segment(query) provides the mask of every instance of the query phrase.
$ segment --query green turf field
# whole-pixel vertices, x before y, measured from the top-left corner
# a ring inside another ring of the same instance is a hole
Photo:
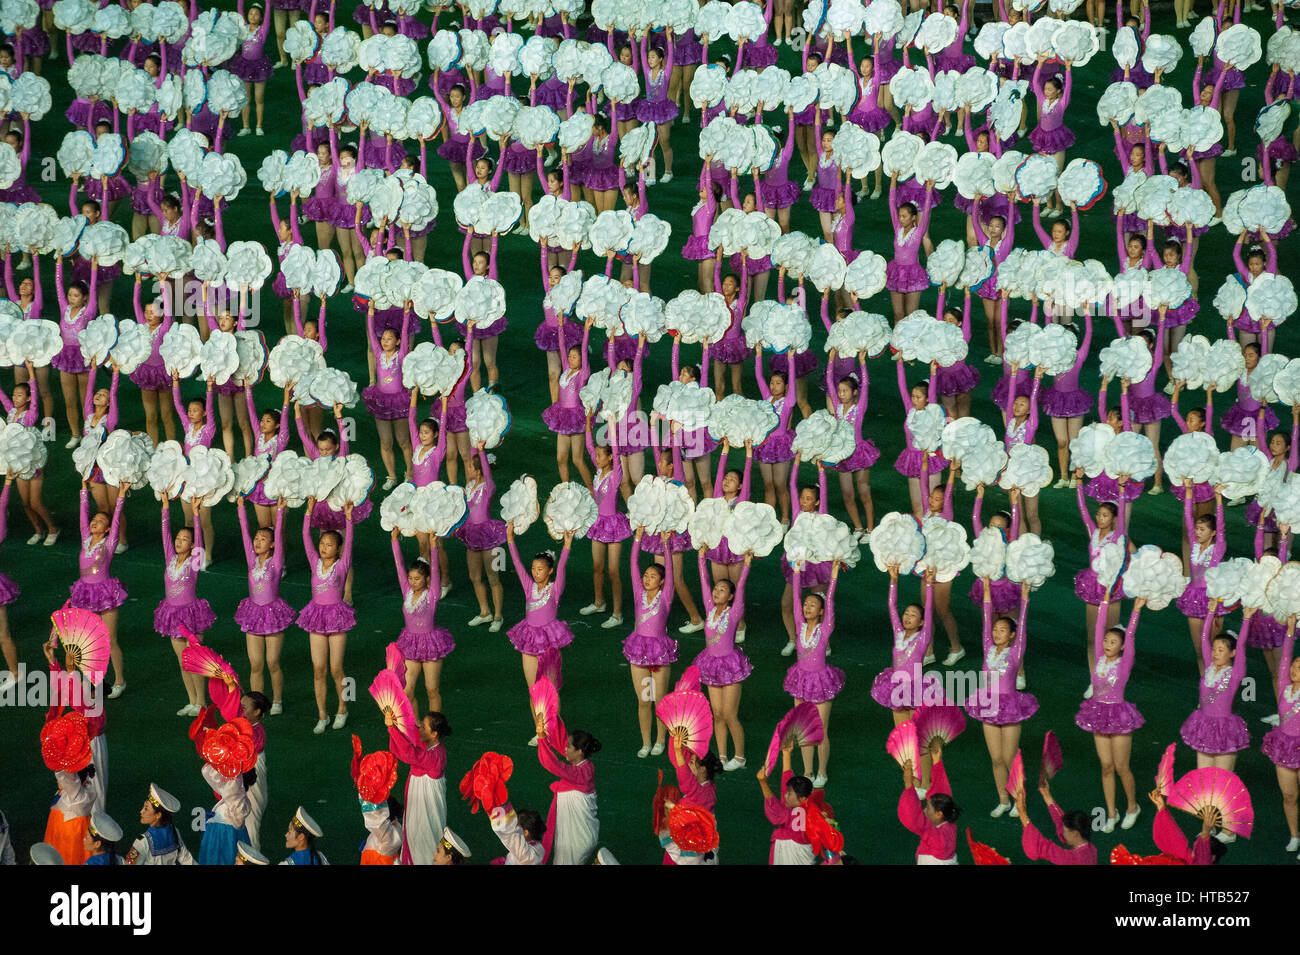
[[[320,846],[334,863],[356,863],[364,833],[349,772],[350,734],[359,732],[369,751],[385,744],[384,725],[365,691],[402,623],[389,543],[375,514],[358,531],[355,547],[357,625],[348,643],[348,669],[358,694],[347,729],[317,737],[306,635],[292,630],[285,641],[285,713],[267,720],[270,800],[262,831],[263,849],[281,859],[279,835],[300,803],[326,831]],[[113,563],[131,598],[120,615],[130,688],[109,704],[110,812],[134,838],[147,785],[153,780],[182,799],[184,816],[213,802],[183,720],[172,714],[185,701],[171,646],[152,631],[152,611],[163,594],[157,504],[146,489],[126,505],[131,549]],[[911,863],[917,840],[895,818],[901,774],[883,748],[892,717],[868,697],[871,680],[890,661],[886,579],[868,558],[841,579],[832,661],[848,675],[831,717],[832,756],[827,794],[846,837],[846,851],[873,863]],[[483,751],[501,751],[516,760],[509,791],[516,807],[547,808],[550,778],[525,744],[531,735],[519,659],[504,634],[464,627],[476,611],[460,544],[451,544],[454,591],[441,603],[438,620],[454,632],[458,646],[443,668],[443,708],[455,731],[448,744],[449,822],[470,843],[477,861],[500,853],[485,817],[471,815],[457,796],[458,781]],[[564,655],[563,713],[568,726],[594,731],[605,747],[596,760],[602,843],[625,863],[656,863],[662,854],[650,826],[650,801],[666,758],[639,760],[633,693],[619,646],[625,630],[606,631],[576,611],[591,599],[590,549],[581,541],[574,548],[561,612],[578,637]],[[1064,808],[1103,806],[1093,741],[1072,722],[1087,681],[1083,606],[1073,595],[1072,576],[1086,562],[1086,539],[1071,491],[1047,489],[1040,503],[1044,534],[1056,546],[1057,574],[1031,601],[1026,673],[1042,708],[1024,727],[1022,743],[1031,777],[1047,730],[1060,736],[1066,765],[1053,790]],[[500,344],[501,386],[515,420],[493,473],[501,493],[524,469],[537,476],[543,495],[556,480],[553,440],[539,417],[548,400],[545,365],[531,338],[542,311],[536,247],[525,237],[506,236],[499,247],[511,325]],[[1148,854],[1153,810],[1146,798],[1158,760],[1196,703],[1196,669],[1184,619],[1173,606],[1144,616],[1128,695],[1148,720],[1134,738],[1133,763],[1144,813],[1132,832],[1096,836],[1103,858],[1118,843]],[[0,564],[24,589],[8,616],[25,665],[38,668],[50,612],[63,604],[76,574],[76,481],[60,406],[58,439],[51,447],[45,496],[64,532],[54,549],[25,547],[30,532],[14,493]],[[750,767],[758,766],[775,723],[791,704],[781,685],[792,658],[783,658],[778,556],[757,565],[747,591],[748,654],[754,665],[741,706]],[[38,753],[42,710],[19,708],[0,714],[0,807],[8,816],[20,857],[41,837],[54,784]],[[1262,656],[1253,651],[1238,713],[1246,718],[1254,745],[1237,762],[1257,809],[1255,837],[1231,847],[1229,862],[1294,863],[1281,850],[1287,838],[1272,764],[1258,749],[1273,702]],[[267,87],[267,136],[231,139],[228,150],[244,160],[251,182],[225,217],[226,238],[274,242],[256,172],[262,157],[300,131],[292,74],[281,70]],[[650,210],[672,222],[676,234],[653,270],[653,292],[666,299],[695,283],[695,266],[681,260],[699,167],[695,128],[675,125],[676,179],[649,189]],[[997,800],[980,728],[973,722],[945,756],[956,799],[976,837],[1023,863],[1018,822],[986,817]],[[232,614],[247,585],[233,506],[222,502],[212,513],[219,537],[213,564],[199,584],[219,618],[207,641],[247,675],[247,660]],[[873,361],[867,433],[883,451],[872,481],[877,516],[908,507],[906,485],[891,466],[904,441],[892,364],[887,355]],[[721,859],[729,864],[765,862],[770,831],[752,770],[718,779]],[[1079,140],[1069,154],[1101,160],[1111,186],[1121,181],[1109,129],[1097,126],[1094,105],[1114,64],[1104,51],[1076,76],[1067,121]],[[55,108],[35,127],[29,179],[63,213],[68,183],[40,178],[69,127],[62,114],[70,99],[63,55],[43,65],[54,86]],[[1238,158],[1219,161],[1218,182],[1223,196],[1254,179],[1254,121],[1268,67],[1259,63],[1238,105]],[[366,384],[362,319],[341,294],[329,306],[329,362]],[[1203,309],[1190,331],[1218,337],[1223,328],[1209,302],[1230,265],[1231,238],[1220,228],[1205,237],[1197,258]],[[1181,508],[1169,494],[1136,502],[1133,540],[1178,551]],[[450,209],[455,189],[445,164],[434,160],[430,173],[443,211],[425,260],[457,271],[461,240]],[[1083,216],[1079,256],[1117,265],[1108,196]],[[859,205],[855,247],[890,254],[888,211],[884,198]],[[971,360],[983,373],[973,412],[1002,432],[990,394],[996,372],[985,364],[983,321],[977,304]],[[281,594],[298,608],[310,590],[294,512],[287,521],[288,572]],[[979,614],[966,598],[970,576],[955,583],[953,605],[968,654],[963,666],[978,667]],[[646,364],[644,407],[669,374],[667,342],[656,347]],[[964,234],[950,192],[929,228],[934,241]],[[1229,555],[1249,555],[1251,536],[1240,509],[1228,510]],[[376,432],[359,404],[354,444],[379,469]],[[123,384],[120,427],[144,427],[138,390]],[[267,286],[262,295],[262,328],[271,344],[280,335],[279,304]],[[1100,320],[1083,386],[1096,387],[1096,354],[1114,332]],[[507,628],[523,615],[519,587],[506,573]],[[704,646],[701,633],[682,638],[674,675]],[[553,546],[540,521],[519,543],[524,553]],[[817,234],[816,214],[804,201],[795,207],[792,227]],[[1189,104],[1193,59],[1187,55],[1171,78]],[[124,279],[114,288],[114,314],[131,315],[130,284]],[[280,406],[274,386],[267,380],[256,391],[258,407]],[[972,496],[958,488],[955,514],[968,524]],[[1293,355],[1295,335],[1288,326],[1278,336],[1277,350]],[[1194,753],[1180,745],[1177,770],[1194,768]],[[1026,220],[1018,234],[1021,246],[1038,247]],[[915,578],[900,588],[904,603],[920,595]],[[780,65],[798,70],[797,54],[783,47]],[[1268,36],[1272,21],[1254,14],[1247,21]],[[1156,33],[1173,19],[1165,7],[1155,12]],[[1031,793],[1031,812],[1044,825],[1048,814]],[[351,26],[351,2],[340,4],[338,23]],[[589,272],[603,265],[588,253],[578,265]],[[889,314],[883,294],[864,306]],[[1038,438],[1055,452],[1046,419]],[[53,288],[46,287],[46,318],[54,314]],[[989,505],[1005,507],[1005,496],[994,489]],[[832,481],[831,510],[844,516]],[[1282,270],[1295,274],[1284,247]],[[199,833],[186,836],[197,854]],[[1176,433],[1166,421],[1164,444]]]

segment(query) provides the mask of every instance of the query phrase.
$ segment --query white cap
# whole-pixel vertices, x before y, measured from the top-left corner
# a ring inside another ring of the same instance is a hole
[[[267,857],[257,849],[245,842],[241,841],[237,843],[237,859],[242,860],[244,864],[253,865],[270,865],[269,861]]]
[[[618,865],[619,863],[608,848],[603,847],[598,850],[594,863],[601,865]]]
[[[65,865],[64,861],[56,848],[44,841],[33,845],[30,849],[29,855],[31,863],[35,865]]]
[[[305,810],[302,806],[298,806],[293,821],[294,825],[301,829],[308,834],[315,838],[321,838],[323,834],[322,830],[316,822]]]
[[[456,834],[448,827],[445,827],[442,836],[442,842],[448,847],[452,848],[463,857],[467,859],[471,857],[471,852],[468,846],[461,837]]]
[[[95,838],[101,841],[115,843],[122,839],[123,833],[122,829],[106,812],[98,811],[92,814],[89,826],[89,832]]]
[[[156,807],[175,815],[180,809],[180,801],[175,797],[152,782],[149,789],[149,799]]]

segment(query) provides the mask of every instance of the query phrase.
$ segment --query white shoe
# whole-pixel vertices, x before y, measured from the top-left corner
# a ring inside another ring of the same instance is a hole
[[[663,184],[666,184],[672,181],[673,177],[673,173],[667,171],[658,181]]]
[[[41,543],[45,536],[44,534],[37,532],[30,537],[26,542],[29,546]]]
[[[440,599],[446,598],[452,589],[452,585],[450,583],[446,583],[442,585],[440,595]]]
[[[499,632],[503,625],[503,621],[495,618],[489,626],[489,632],[494,633]]]
[[[1237,155],[1237,150],[1234,148],[1230,149],[1224,149],[1221,155],[1225,157],[1231,157]],[[1235,842],[1235,834],[1233,838]],[[1225,841],[1221,839],[1220,841]]]
[[[346,725],[348,718],[348,713],[344,712],[345,713],[337,713],[332,722],[332,728],[336,730],[343,729]]]
[[[539,745],[539,737],[535,734],[529,741],[527,745],[530,747],[535,748]]]
[[[864,187],[856,193],[856,198],[860,201],[865,201],[868,197],[868,190]]]
[[[703,621],[697,622],[688,622],[677,629],[680,634],[689,634],[697,632],[703,629],[704,625]]]
[[[827,775],[818,775],[813,777],[811,781],[814,789],[824,789],[827,783]]]
[[[1054,489],[1067,489],[1070,485],[1070,479],[1067,477],[1061,477],[1053,486]]]
[[[354,289],[353,283],[347,283],[341,290],[340,288],[339,294],[344,295],[348,295],[352,293]]]
[[[1093,687],[1091,683],[1090,683],[1085,691],[1083,695],[1083,699],[1088,700],[1092,698],[1093,694]]]
[[[475,616],[468,621],[467,626],[472,627],[476,627],[488,622],[492,619],[489,615],[480,614]]]
[[[1172,396],[1174,393],[1174,385],[1172,381],[1169,381],[1163,390],[1164,395]]]
[[[743,644],[745,640],[746,632],[745,628],[740,628],[736,633],[734,643],[737,645]]]
[[[1222,223],[1222,217],[1217,216],[1210,220],[1210,226],[1216,226]]]
[[[1164,488],[1160,485],[1154,485],[1146,492],[1150,495],[1159,495],[1164,493]]]
[[[1000,356],[990,354],[984,360],[984,364],[995,365],[1001,365],[1003,362]]]
[[[108,699],[117,699],[123,694],[126,688],[126,684],[113,684],[108,695]]]
[[[1141,812],[1141,806],[1136,806],[1126,812],[1121,823],[1121,829],[1128,830],[1132,828]]]
[[[795,651],[796,647],[795,642],[791,639],[780,652],[782,656],[787,657],[791,656]]]
[[[1292,837],[1286,846],[1285,851],[1288,853],[1292,853],[1300,851],[1300,837]]]
[[[656,742],[652,747],[650,751],[651,755],[657,756],[662,754],[665,749],[665,744],[662,742]]]
[[[255,135],[260,137],[265,135],[263,128],[259,126],[255,130]]]
[[[191,708],[190,704],[187,704],[181,708],[175,713],[179,717],[186,717],[191,715]]]
[[[51,547],[57,543],[61,534],[61,530],[57,530],[47,535],[42,546]]]
[[[1026,689],[1027,683],[1026,679],[1023,674],[1018,674],[1015,683],[1016,689],[1022,691]]]
[[[924,657],[922,662],[923,666],[928,665],[935,663],[936,659],[935,655],[932,652]]]
[[[942,662],[942,666],[952,666],[961,661],[966,655],[964,648],[949,652]]]
[[[650,752],[650,747],[647,745],[643,745],[637,752],[637,757],[642,759],[647,758]]]
[[[747,760],[743,757],[734,757],[726,761],[723,765],[724,772],[729,772],[745,768]]]
[[[1100,831],[1108,834],[1113,832],[1119,820],[1119,816],[1117,815],[1112,817],[1108,817],[1105,823],[1101,828]]]
[[[323,718],[318,720],[312,732],[315,735],[321,735],[324,733],[330,722],[329,718]]]
[[[1271,726],[1278,726],[1280,722],[1279,714],[1274,713],[1261,719],[1261,722]]]
[[[814,184],[812,180],[806,180],[803,184],[803,192],[810,192]]]
[[[71,450],[77,448],[81,441],[81,435],[73,435],[65,445],[65,449]]]
[[[597,613],[601,613],[605,612],[607,608],[605,604],[597,604],[593,602],[582,608],[579,612],[581,616],[589,616]]]
[[[645,180],[646,186],[652,186],[656,184],[657,180],[653,177],[647,176]]]
[[[1019,818],[1018,808],[1013,804],[1012,805],[1008,815],[1012,818]]]
[[[870,194],[869,198],[873,200],[879,199],[882,193],[880,188],[875,188]]]
[[[388,476],[383,485],[383,491],[390,491],[397,483],[397,479],[392,476]]]
[[[245,137],[251,135],[251,129],[247,127],[238,130],[237,137]]]
[[[283,711],[282,703],[278,701],[273,701],[269,713],[270,716],[281,715]]]
[[[1009,802],[1001,803],[990,812],[990,816],[993,818],[999,818],[1009,812],[1014,810],[1014,806]]]
[[[623,625],[623,616],[612,615],[600,624],[602,629],[613,629]]]

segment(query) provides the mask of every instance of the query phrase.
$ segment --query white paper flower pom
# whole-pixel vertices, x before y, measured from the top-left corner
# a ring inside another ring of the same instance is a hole
[[[504,397],[481,389],[470,397],[465,404],[466,422],[472,445],[477,446],[482,443],[489,449],[498,447],[511,426],[511,418]]]
[[[199,446],[191,449],[188,457],[188,464],[182,475],[184,486],[180,495],[183,500],[191,502],[202,500],[210,505],[230,492],[234,481],[233,465],[224,450]]]
[[[1207,568],[1204,577],[1208,599],[1218,600],[1220,604],[1231,608],[1237,606],[1241,601],[1248,576],[1256,565],[1252,560],[1238,557],[1225,560],[1214,566]]]
[[[1292,561],[1284,565],[1266,586],[1265,591],[1270,611],[1278,621],[1284,621],[1291,616],[1300,615],[1300,563]]]
[[[202,345],[197,329],[190,325],[173,324],[164,337],[159,347],[159,353],[169,374],[175,374],[185,379],[193,374],[199,363]]]
[[[1032,590],[1037,590],[1055,573],[1053,545],[1032,533],[1024,533],[1007,546],[1006,565],[1006,577],[1017,583],[1028,583]]]
[[[929,517],[923,523],[923,534],[926,544],[925,550],[917,570],[934,570],[936,582],[949,583],[969,565],[971,558],[971,549],[967,541],[966,529],[959,524],[937,517]]]
[[[1083,468],[1088,478],[1094,478],[1101,474],[1104,469],[1106,450],[1116,437],[1116,433],[1110,425],[1103,423],[1094,423],[1083,427],[1075,438],[1071,439],[1069,446],[1071,455],[1070,464],[1072,469]]]
[[[463,524],[467,516],[466,500],[463,488],[435,481],[414,491],[407,506],[412,528],[415,533],[431,534],[438,537],[446,537]]]
[[[1144,341],[1138,337],[1116,338],[1101,350],[1099,357],[1101,373],[1104,378],[1121,379],[1127,378],[1132,382],[1144,380],[1151,368],[1152,356]]]
[[[1257,322],[1266,319],[1275,325],[1285,322],[1297,309],[1297,295],[1291,280],[1285,275],[1264,272],[1253,281],[1246,293],[1245,307],[1251,318]]]
[[[866,351],[871,358],[881,354],[890,343],[891,332],[888,322],[883,315],[861,311],[855,311],[833,324],[827,337],[825,348],[827,352],[834,350],[839,355],[847,357]]]
[[[1293,407],[1300,404],[1300,359],[1293,359],[1273,377],[1272,388],[1276,394],[1279,402],[1285,405]]]
[[[771,403],[733,394],[712,405],[709,424],[709,434],[716,440],[726,439],[732,447],[743,447],[746,441],[756,447],[764,441],[778,425],[779,417]]]
[[[940,403],[934,402],[919,410],[913,409],[908,412],[907,425],[915,446],[922,451],[937,452],[940,446],[943,430],[947,422],[945,410]]]
[[[731,516],[731,510],[724,498],[703,498],[696,505],[689,522],[688,528],[693,545],[710,549],[716,548],[726,534]]]
[[[1107,475],[1118,480],[1121,476],[1136,481],[1141,481],[1155,474],[1157,465],[1154,448],[1149,438],[1142,432],[1125,431],[1119,434],[1107,445],[1103,454],[1103,466]]]
[[[1148,609],[1157,610],[1162,609],[1181,596],[1188,583],[1188,578],[1182,575],[1182,561],[1177,555],[1165,553],[1153,545],[1144,545],[1133,554],[1124,573],[1123,584],[1124,593],[1129,597],[1146,599]]]
[[[539,516],[538,493],[536,480],[526,473],[513,482],[501,499],[501,519],[508,524],[512,524],[516,535],[523,534]]]
[[[1008,455],[1008,462],[999,479],[999,486],[1007,490],[1017,486],[1025,497],[1035,497],[1040,490],[1051,483],[1053,474],[1046,449],[1038,445],[1019,444],[1012,447]]]
[[[1274,386],[1276,376],[1291,362],[1287,357],[1278,353],[1272,352],[1261,356],[1254,370],[1248,373],[1247,381],[1252,398],[1263,403],[1270,404],[1280,401]]]
[[[1270,468],[1269,457],[1257,448],[1248,445],[1220,454],[1215,483],[1222,486],[1224,496],[1233,500],[1254,496],[1258,493]]]
[[[989,578],[994,580],[1001,579],[1006,574],[1007,544],[1001,528],[987,526],[977,537],[971,548],[971,568],[977,579]]]
[[[1163,457],[1164,472],[1172,484],[1181,485],[1188,480],[1198,483],[1210,483],[1215,480],[1218,470],[1220,453],[1212,436],[1202,432],[1190,432],[1173,439]]]
[[[782,539],[783,530],[773,507],[766,503],[741,501],[735,505],[728,527],[727,535],[729,548],[736,554],[751,554],[761,558],[771,553]]]
[[[879,521],[868,542],[874,560],[878,569],[886,573],[893,567],[897,567],[901,575],[911,573],[924,554],[926,544],[919,522],[910,514],[891,512]]]
[[[379,512],[381,529],[390,532],[395,528],[404,536],[411,536],[415,534],[413,503],[417,488],[413,483],[405,482],[396,487],[380,504]]]

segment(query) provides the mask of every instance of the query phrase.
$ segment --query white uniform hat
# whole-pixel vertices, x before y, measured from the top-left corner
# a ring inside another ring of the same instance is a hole
[[[173,815],[180,810],[180,801],[175,797],[152,782],[149,789],[149,801],[159,808]]]
[[[296,811],[293,821],[294,825],[314,838],[321,838],[323,834],[322,830],[313,818],[307,813],[303,807],[299,806]]]
[[[98,811],[92,814],[89,826],[89,831],[92,837],[105,842],[116,843],[123,837],[123,830],[106,812]]]
[[[445,848],[453,849],[463,857],[467,859],[471,857],[471,852],[464,840],[447,827],[442,834],[442,843]]]
[[[269,865],[269,859],[257,849],[247,843],[240,841],[237,845],[237,859],[248,865]]]
[[[30,849],[29,855],[31,863],[35,865],[65,865],[64,861],[56,848],[44,841],[33,845]]]
[[[608,848],[603,847],[599,849],[595,859],[596,864],[603,865],[618,865],[619,863]]]

